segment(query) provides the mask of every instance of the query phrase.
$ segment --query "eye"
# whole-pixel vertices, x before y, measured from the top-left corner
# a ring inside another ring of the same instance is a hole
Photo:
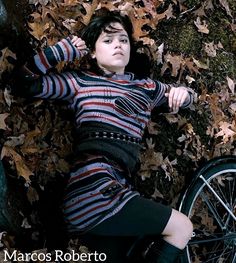
[[[113,41],[110,39],[104,39],[104,41],[102,42],[107,43],[111,43]]]
[[[128,39],[127,38],[123,38],[119,41],[123,43],[128,43]]]

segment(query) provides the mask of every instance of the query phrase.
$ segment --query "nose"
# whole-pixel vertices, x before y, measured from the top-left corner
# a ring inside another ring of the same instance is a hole
[[[120,48],[121,47],[121,43],[118,38],[117,40],[116,38],[115,43],[115,48]]]

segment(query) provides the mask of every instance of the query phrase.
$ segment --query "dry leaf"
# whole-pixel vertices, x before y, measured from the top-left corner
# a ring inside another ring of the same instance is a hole
[[[10,108],[13,101],[14,101],[13,98],[13,97],[10,92],[10,89],[6,88],[4,90],[4,97],[5,101],[9,108]]]
[[[219,0],[220,4],[223,6],[226,11],[227,14],[232,18],[233,18],[231,11],[229,7],[229,5],[227,1],[228,0]]]
[[[229,109],[232,114],[235,114],[236,112],[236,103],[232,103],[231,105],[230,103]]]
[[[86,26],[88,24],[91,19],[92,15],[93,15],[95,10],[97,9],[99,2],[99,0],[93,0],[92,3],[93,4],[86,3],[82,3],[82,4],[86,11],[86,15],[82,16],[83,22]]]
[[[10,158],[14,161],[18,175],[24,177],[26,181],[30,181],[29,176],[34,174],[32,173],[34,172],[30,171],[30,170],[25,163],[25,162],[21,156],[12,148],[8,146],[3,146],[1,154],[1,158],[2,160],[5,156]]]
[[[41,21],[42,22],[38,22],[28,23],[28,24],[31,30],[30,29],[30,33],[38,40],[42,40],[45,36],[46,38],[46,32],[44,32],[50,28],[50,24],[49,23],[45,23]]]
[[[165,61],[161,70],[161,74],[163,75],[166,69],[169,68],[169,64],[171,64],[171,70],[172,68],[171,75],[175,77],[177,76],[179,71],[182,67],[184,62],[182,55],[172,55],[169,53],[167,53],[164,57],[164,61]]]
[[[158,134],[158,127],[157,123],[151,121],[147,124],[149,125],[147,126],[149,134],[156,135]]]
[[[196,81],[194,78],[188,75],[187,74],[186,79],[188,82],[190,84]]]
[[[22,134],[18,136],[14,136],[8,137],[7,141],[5,141],[4,146],[8,146],[13,148],[17,146],[22,145],[25,141],[25,136],[26,135]]]
[[[194,64],[195,63],[198,68],[205,69],[209,69],[209,66],[206,64],[194,58],[193,59]]]
[[[156,61],[157,65],[162,64],[163,64],[163,55],[164,47],[164,43],[162,43],[162,44],[158,46],[157,55],[157,60]]]
[[[198,16],[196,21],[194,21],[194,23],[198,29],[198,31],[205,34],[209,34],[209,31],[208,26],[205,20],[204,20],[201,22],[200,16],[199,18]]]
[[[9,115],[9,113],[2,113],[4,114],[0,114],[0,129],[7,130],[8,128],[5,122],[6,119]]]
[[[232,79],[227,76],[226,79],[227,79],[227,83],[229,88],[233,95],[235,91],[235,83]]]
[[[215,46],[214,41],[213,41],[209,43],[203,43],[205,44],[204,49],[208,56],[211,57],[215,57],[216,55],[216,50],[218,49],[216,45]]]
[[[220,131],[215,135],[216,139],[218,137],[223,137],[223,142],[225,143],[229,141],[229,139],[230,139],[235,136],[236,132],[232,130],[232,124],[231,124],[223,121],[219,123],[219,127]]]
[[[29,201],[31,204],[39,200],[39,196],[36,190],[31,186],[29,186],[27,190],[27,197]]]
[[[9,63],[7,59],[8,57],[12,57],[12,58],[16,59],[16,55],[7,47],[1,50],[0,65],[0,76],[1,78],[1,74],[5,71],[9,71],[13,69],[13,65]]]

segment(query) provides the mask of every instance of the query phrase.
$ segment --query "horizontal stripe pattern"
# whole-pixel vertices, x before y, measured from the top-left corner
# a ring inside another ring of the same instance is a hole
[[[80,58],[83,54],[83,52],[78,50],[72,43],[69,37],[65,39],[63,39],[53,46],[51,46],[40,52],[34,56],[34,61],[36,65],[41,72],[45,74],[49,69],[57,65],[57,63],[63,61],[68,62],[72,61],[77,58]]]
[[[114,214],[114,211],[119,211],[132,197],[139,195],[138,192],[133,191],[125,179],[126,173],[121,169],[115,168],[106,161],[100,157],[93,158],[93,162],[88,161],[84,161],[82,165],[79,165],[78,169],[71,172],[70,178],[66,190],[63,209],[67,220],[70,226],[74,226],[76,231],[83,232],[88,230]]]
[[[137,79],[133,73],[127,73],[123,75],[101,76],[88,72],[78,72],[72,71],[59,74],[49,74],[42,76],[42,86],[40,94],[35,92],[35,97],[50,99],[58,99],[67,101],[70,107],[75,113],[75,119],[78,131],[82,124],[90,123],[103,124],[115,130],[121,130],[130,135],[141,139],[145,128],[150,119],[151,111],[154,107],[167,103],[167,99],[165,93],[168,89],[168,85],[149,79]],[[67,185],[63,209],[68,225],[70,231],[84,232],[90,229],[119,211],[129,200],[139,194],[131,189],[131,187],[126,181],[127,174],[121,169],[113,167],[105,157],[99,157],[95,156],[78,162],[70,175],[70,179]],[[46,49],[34,57],[36,66],[44,73],[60,61],[71,61],[77,57],[81,56],[72,44],[69,39],[64,39],[54,46]],[[118,148],[120,153],[127,153],[129,161],[135,159],[137,149],[131,153],[127,147],[119,144],[114,146],[116,150],[116,155]],[[183,107],[188,107],[192,101],[192,94],[190,98],[184,103]],[[118,144],[115,141],[111,144]]]
[[[75,119],[78,129],[82,123],[87,123],[92,121],[111,125],[122,130],[126,133],[138,138],[142,137],[144,129],[150,119],[151,110],[155,107],[167,102],[165,95],[166,90],[168,86],[157,81],[130,79],[129,81],[125,80],[123,82],[104,77],[95,76],[89,73],[81,72],[66,72],[59,74],[51,74],[43,76],[42,89],[40,94],[34,95],[37,97],[51,99],[61,99],[69,102],[70,106],[69,106],[75,113]],[[184,106],[188,106],[192,101],[188,101]]]

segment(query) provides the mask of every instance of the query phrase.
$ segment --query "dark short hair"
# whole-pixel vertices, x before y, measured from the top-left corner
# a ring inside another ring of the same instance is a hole
[[[121,15],[120,12],[116,11],[110,11],[103,15],[95,16],[89,23],[81,32],[80,36],[85,42],[88,48],[92,51],[94,51],[96,42],[102,32],[109,32],[113,33],[117,30],[115,28],[111,28],[107,29],[110,25],[112,23],[120,23],[123,27],[127,33],[130,41],[131,47],[133,43],[133,36],[132,38],[133,30],[133,26],[131,21],[127,15]]]

